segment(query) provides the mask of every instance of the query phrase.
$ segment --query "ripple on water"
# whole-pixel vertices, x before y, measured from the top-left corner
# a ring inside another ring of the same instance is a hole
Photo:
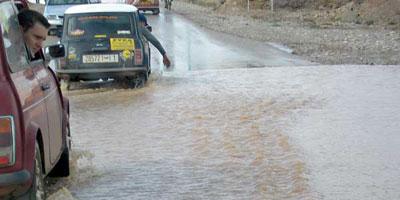
[[[71,97],[74,114],[71,124],[74,130],[79,130],[79,147],[88,148],[96,156],[93,160],[95,166],[102,171],[90,186],[73,190],[78,199],[104,199],[108,198],[119,199],[314,199],[306,175],[306,166],[287,134],[285,127],[293,121],[291,114],[312,104],[313,99],[298,92],[291,93],[287,90],[298,90],[291,88],[272,90],[281,84],[271,83],[263,83],[266,79],[259,80],[260,87],[251,87],[245,83],[249,79],[245,73],[257,73],[250,70],[233,75],[235,79],[218,75],[187,77],[169,77],[159,82],[138,90],[116,90],[87,95],[77,95]],[[266,84],[273,89],[267,91],[262,84]]]

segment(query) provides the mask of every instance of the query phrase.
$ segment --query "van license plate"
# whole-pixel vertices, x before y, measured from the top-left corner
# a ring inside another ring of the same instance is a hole
[[[83,55],[82,59],[83,63],[118,63],[118,54],[104,54],[100,55]]]

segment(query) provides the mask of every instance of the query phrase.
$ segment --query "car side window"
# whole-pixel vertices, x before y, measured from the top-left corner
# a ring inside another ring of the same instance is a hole
[[[4,2],[0,4],[0,22],[2,35],[5,49],[6,57],[8,61],[10,68],[11,72],[16,72],[24,69],[29,67],[28,62],[28,56],[25,47],[25,42],[24,44],[22,33],[19,27],[18,19],[16,9],[14,5],[10,2]]]

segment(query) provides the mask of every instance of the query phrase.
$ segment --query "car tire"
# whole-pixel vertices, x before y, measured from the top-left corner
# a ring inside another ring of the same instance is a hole
[[[155,9],[154,11],[153,9],[153,15],[157,15],[161,12],[160,11],[159,9]]]
[[[39,146],[37,142],[36,141],[35,148],[35,152],[34,169],[33,180],[32,185],[28,192],[26,197],[22,199],[37,200],[42,200],[46,199],[45,189],[44,176],[42,169],[42,159]]]
[[[66,177],[70,175],[70,167],[69,163],[70,157],[69,159],[70,149],[70,144],[71,146],[70,139],[70,129],[68,124],[67,126],[67,130],[66,137],[67,135],[66,142],[65,146],[66,145],[60,158],[56,165],[51,171],[49,174],[50,177]]]

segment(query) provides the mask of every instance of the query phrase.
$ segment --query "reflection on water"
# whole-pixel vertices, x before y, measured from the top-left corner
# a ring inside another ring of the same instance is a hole
[[[181,16],[166,12],[162,12],[156,16],[147,15],[149,23],[154,27],[153,34],[160,40],[177,71],[205,70],[210,69],[220,69],[250,67],[311,65],[315,64],[292,54],[282,48],[278,48],[276,44],[273,45],[258,41],[235,37],[231,35],[212,31],[207,29],[203,29],[193,24]],[[156,49],[152,46],[152,59],[162,60],[162,58]],[[157,66],[162,67],[162,62],[157,61],[153,66]]]
[[[313,195],[308,185],[305,164],[290,141],[285,131],[285,127],[295,120],[290,117],[291,113],[300,111],[312,104],[312,98],[296,92],[295,88],[290,88],[286,91],[274,91],[271,86],[280,84],[271,80],[263,79],[257,71],[250,70],[197,72],[186,74],[165,73],[164,77],[156,76],[143,89],[114,89],[91,92],[87,89],[73,91],[69,93],[71,104],[71,126],[74,144],[74,151],[87,151],[94,155],[87,166],[80,166],[73,176],[64,184],[76,199],[312,199]],[[78,162],[86,156],[77,158]],[[249,83],[251,77],[253,82]]]

